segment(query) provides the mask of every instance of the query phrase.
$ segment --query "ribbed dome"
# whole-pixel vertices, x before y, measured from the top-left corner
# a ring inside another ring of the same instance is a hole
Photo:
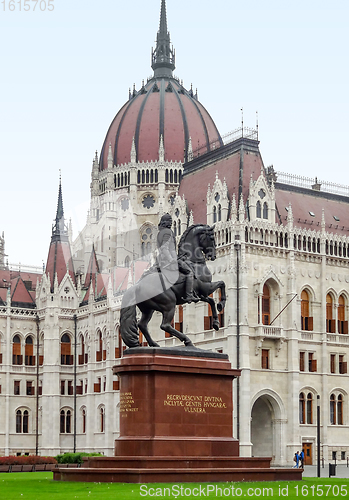
[[[130,157],[133,137],[135,141],[137,161],[145,161],[158,160],[159,154],[160,137],[163,137],[165,153],[165,160],[182,161],[187,160],[189,139],[191,137],[192,149],[200,148],[200,155],[210,149],[210,143],[218,140],[222,144],[220,135],[210,115],[194,95],[192,91],[188,91],[175,79],[171,77],[155,77],[150,80],[138,92],[134,92],[130,99],[119,111],[112,122],[107,133],[100,156],[100,170],[106,169],[109,145],[111,143],[114,165],[118,165],[130,162]]]

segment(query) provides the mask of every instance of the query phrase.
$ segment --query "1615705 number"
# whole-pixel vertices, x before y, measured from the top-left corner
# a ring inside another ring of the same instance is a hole
[[[54,11],[54,0],[3,0],[0,2],[3,11],[8,11],[12,12],[17,11],[27,11],[25,12],[33,11],[31,12],[38,11]]]
[[[326,497],[330,496],[331,498],[336,497],[342,497],[347,496],[347,485],[339,485],[333,484],[329,485],[323,484],[314,485],[316,484],[310,486],[306,485],[300,486],[294,486],[295,491],[297,498],[298,496],[305,497]]]

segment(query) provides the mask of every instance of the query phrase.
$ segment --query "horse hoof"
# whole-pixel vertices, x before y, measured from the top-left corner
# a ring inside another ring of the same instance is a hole
[[[217,309],[219,313],[220,312],[223,310],[223,306],[221,302],[220,301],[217,305]]]
[[[189,340],[184,342],[185,346],[189,346],[187,347],[193,346],[193,343]]]
[[[213,327],[217,332],[219,329],[219,321],[213,321]]]

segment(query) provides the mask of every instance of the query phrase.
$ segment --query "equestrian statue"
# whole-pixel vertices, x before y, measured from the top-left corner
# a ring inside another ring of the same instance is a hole
[[[216,254],[214,235],[214,228],[204,224],[191,225],[183,234],[179,242],[177,256],[175,236],[171,229],[172,219],[168,213],[161,217],[157,239],[158,253],[156,264],[143,274],[139,281],[125,292],[122,301],[120,323],[121,336],[124,343],[131,348],[140,346],[139,341],[139,330],[142,332],[150,347],[160,347],[152,338],[148,329],[148,324],[155,310],[162,314],[161,329],[180,340],[187,346],[193,346],[191,340],[184,334],[172,326],[176,305],[201,301],[208,303],[211,307],[213,320],[213,328],[218,331],[219,325],[218,313],[223,310],[226,300],[224,281],[212,282],[212,275],[205,260],[215,260]],[[221,291],[220,300],[216,307],[214,300],[210,296],[217,288]],[[142,313],[141,319],[137,323],[136,306]]]

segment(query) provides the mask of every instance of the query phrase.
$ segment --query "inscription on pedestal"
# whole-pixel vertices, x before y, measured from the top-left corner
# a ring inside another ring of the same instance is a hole
[[[228,407],[221,397],[202,395],[175,394],[167,394],[167,397],[164,401],[164,407],[183,407],[185,412],[200,413],[206,413],[207,410],[212,409],[225,409]]]
[[[120,413],[121,417],[127,417],[128,412],[138,412],[138,407],[134,406],[135,402],[133,396],[131,392],[120,392]]]

